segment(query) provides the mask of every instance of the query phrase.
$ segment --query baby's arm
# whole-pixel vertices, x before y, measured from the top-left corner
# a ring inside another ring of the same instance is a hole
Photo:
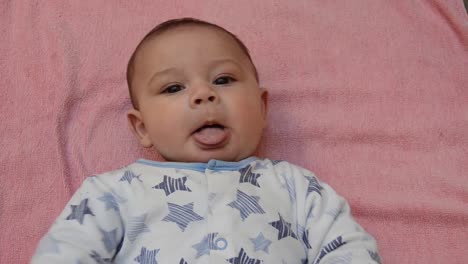
[[[47,233],[41,240],[31,263],[36,264],[42,263],[46,264],[63,263],[110,263],[113,257],[117,251],[123,236],[123,227],[118,204],[120,198],[96,177],[91,177],[84,181],[81,187],[73,196],[63,211]]]
[[[306,210],[306,226],[303,238],[309,241],[309,246],[308,263],[318,264],[345,263],[354,264],[381,263],[377,248],[376,242],[373,237],[366,232],[352,217],[348,203],[329,186],[321,183],[311,174],[309,175],[304,175],[308,181],[306,200],[305,206]]]

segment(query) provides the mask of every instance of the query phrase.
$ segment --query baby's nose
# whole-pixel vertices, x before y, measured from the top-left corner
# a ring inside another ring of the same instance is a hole
[[[206,98],[196,98],[194,101],[194,103],[198,105],[199,104],[203,103],[205,101],[214,102],[216,100],[216,96],[215,95],[211,95],[209,96],[205,99]]]
[[[210,87],[202,87],[198,89],[197,89],[193,95],[191,101],[192,106],[198,106],[205,103],[217,103],[219,100],[219,98],[215,91]]]

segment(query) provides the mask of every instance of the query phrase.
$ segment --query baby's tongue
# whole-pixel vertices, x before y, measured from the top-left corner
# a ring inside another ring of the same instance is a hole
[[[227,135],[227,131],[225,129],[213,127],[207,127],[193,134],[195,140],[202,144],[207,145],[215,145],[220,143],[225,139]]]

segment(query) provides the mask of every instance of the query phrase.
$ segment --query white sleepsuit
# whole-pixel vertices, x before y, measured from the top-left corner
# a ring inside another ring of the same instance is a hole
[[[217,263],[249,264],[348,263],[381,263],[375,240],[353,220],[348,203],[326,184],[322,183],[309,171],[284,161],[275,161],[251,157],[238,162],[211,160],[207,163],[158,162],[141,159],[121,169],[88,178],[77,191],[50,230],[41,241],[32,261],[33,264],[74,263],[139,263],[143,264],[170,263]]]

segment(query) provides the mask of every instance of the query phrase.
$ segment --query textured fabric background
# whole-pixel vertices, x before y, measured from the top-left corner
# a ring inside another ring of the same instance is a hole
[[[0,2],[0,150],[1,177],[0,182],[0,263],[28,263],[38,241],[50,226],[74,191],[85,177],[123,166],[139,158],[158,159],[158,155],[142,150],[128,128],[125,113],[130,107],[125,80],[125,67],[131,52],[138,42],[154,25],[170,18],[192,16],[220,24],[238,35],[250,49],[259,70],[262,85],[270,90],[269,124],[261,150],[262,156],[287,160],[310,169],[348,199],[358,221],[376,237],[385,263],[468,263],[466,248],[468,229],[468,20],[462,1],[423,0],[405,1],[368,0],[346,1],[297,0],[293,1],[180,1],[120,1],[92,0],[70,1],[4,1]]]

